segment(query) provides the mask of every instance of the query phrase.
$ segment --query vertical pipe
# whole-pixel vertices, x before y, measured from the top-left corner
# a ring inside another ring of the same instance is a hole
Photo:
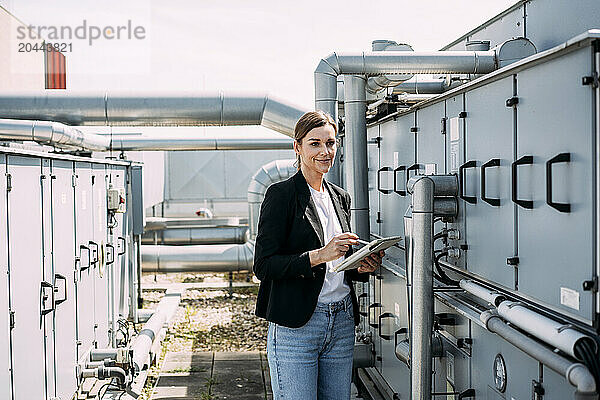
[[[347,147],[345,153],[345,170],[347,187],[352,199],[351,213],[352,229],[361,239],[369,241],[370,237],[368,193],[367,156],[366,106],[366,80],[365,76],[344,75],[344,96],[345,102],[344,106],[345,116],[345,143]]]
[[[432,268],[433,238],[433,213],[434,183],[430,178],[424,177],[415,182],[412,195],[412,213],[413,233],[412,238],[413,248],[412,307],[412,328],[410,332],[411,342],[411,395],[413,400],[431,400],[432,372],[432,362],[431,339],[433,327],[433,273]]]
[[[314,75],[315,89],[315,110],[321,110],[331,115],[334,120],[337,124],[338,119],[337,106],[337,74],[331,67],[326,65],[322,70],[316,71]],[[327,180],[337,185],[341,185],[340,164],[340,152],[338,151],[333,165],[327,174]]]

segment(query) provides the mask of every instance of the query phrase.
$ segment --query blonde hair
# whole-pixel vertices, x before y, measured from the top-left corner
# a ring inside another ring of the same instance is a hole
[[[312,129],[328,125],[332,126],[337,137],[337,125],[331,115],[320,110],[305,113],[296,123],[294,131],[294,138],[298,145],[300,145],[302,140]],[[296,153],[296,165],[297,169],[300,169],[300,155]]]

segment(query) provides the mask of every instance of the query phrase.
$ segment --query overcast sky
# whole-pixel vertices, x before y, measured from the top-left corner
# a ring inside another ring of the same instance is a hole
[[[303,1],[219,0],[174,0],[168,1],[116,0],[0,0],[0,4],[23,22],[37,27],[64,26],[74,29],[86,23],[87,39],[58,38],[56,42],[73,43],[71,53],[67,53],[68,90],[221,90],[225,92],[248,91],[266,92],[308,109],[313,107],[313,72],[319,60],[334,51],[357,51],[370,50],[371,40],[388,39],[410,44],[417,51],[436,50],[514,4],[517,0],[492,0],[334,1],[312,0]],[[127,31],[122,30],[120,39],[96,39],[90,44],[90,25],[101,29],[129,25],[133,28],[138,27],[139,38],[127,38]]]

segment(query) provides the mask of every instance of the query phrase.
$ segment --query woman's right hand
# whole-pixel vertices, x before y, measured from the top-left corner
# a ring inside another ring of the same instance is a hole
[[[350,246],[359,244],[358,237],[356,234],[349,232],[345,232],[334,236],[327,245],[319,249],[315,250],[309,252],[309,255],[311,266],[315,266],[326,262],[333,261],[344,255],[348,251]]]

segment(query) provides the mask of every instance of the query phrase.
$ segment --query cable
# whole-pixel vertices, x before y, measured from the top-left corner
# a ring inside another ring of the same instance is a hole
[[[458,286],[459,282],[450,278],[446,273],[441,267],[439,263],[439,259],[443,257],[448,255],[448,251],[443,251],[434,257],[434,259],[435,267],[438,273],[440,278],[439,280],[447,285]]]

